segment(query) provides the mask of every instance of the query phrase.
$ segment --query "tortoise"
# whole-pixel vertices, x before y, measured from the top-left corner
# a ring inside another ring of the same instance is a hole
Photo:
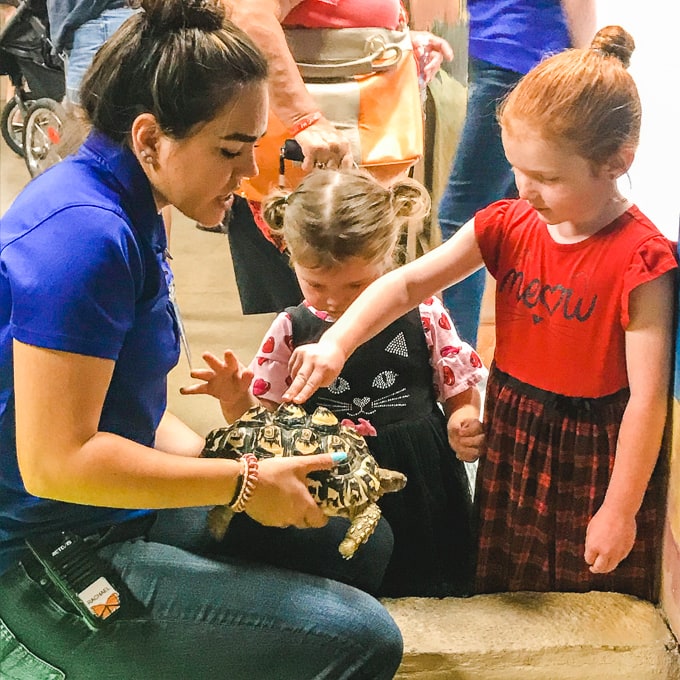
[[[384,494],[401,490],[406,485],[406,476],[399,472],[381,468],[370,453],[365,438],[352,427],[339,421],[331,411],[321,406],[309,415],[300,405],[283,402],[273,413],[262,406],[253,406],[231,425],[213,430],[207,435],[202,457],[239,459],[243,454],[252,453],[259,459],[281,456],[307,455],[319,453],[345,452],[348,458],[331,470],[315,471],[308,476],[310,493],[326,515],[346,517],[350,520],[350,526],[338,549],[343,558],[350,559],[361,544],[366,542],[375,529],[381,515],[377,500]],[[222,540],[234,513],[226,504],[213,507],[208,516],[208,527],[214,539]]]

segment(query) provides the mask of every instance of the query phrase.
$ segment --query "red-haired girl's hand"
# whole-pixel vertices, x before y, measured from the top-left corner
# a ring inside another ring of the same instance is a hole
[[[282,397],[283,401],[292,401],[296,403],[304,403],[318,388],[330,385],[339,374],[347,358],[339,346],[331,341],[324,339],[324,342],[308,344],[296,348],[291,357],[288,366],[292,381],[291,385]]]
[[[631,551],[635,541],[637,527],[635,517],[616,509],[603,505],[593,517],[587,527],[584,558],[592,573],[607,573],[613,571],[618,565]]]

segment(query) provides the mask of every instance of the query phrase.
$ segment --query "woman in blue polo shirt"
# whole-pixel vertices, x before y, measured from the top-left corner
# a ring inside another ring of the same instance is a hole
[[[169,204],[204,224],[218,224],[239,181],[257,171],[253,148],[267,127],[266,61],[245,35],[225,19],[220,5],[209,0],[142,0],[143,11],[132,16],[98,53],[83,83],[81,102],[93,129],[80,151],[30,182],[2,219],[0,230],[0,677],[15,677],[16,667],[35,680],[47,678],[133,680],[225,678],[392,678],[401,659],[400,631],[380,604],[365,592],[321,577],[330,573],[368,588],[390,557],[388,535],[367,545],[365,555],[355,565],[316,564],[309,575],[225,558],[204,533],[206,506],[232,503],[261,523],[274,526],[323,527],[328,522],[307,491],[306,474],[333,466],[331,455],[244,462],[198,458],[204,439],[166,411],[167,374],[179,358],[179,331],[170,294],[171,275],[165,259],[166,239],[159,211]]]

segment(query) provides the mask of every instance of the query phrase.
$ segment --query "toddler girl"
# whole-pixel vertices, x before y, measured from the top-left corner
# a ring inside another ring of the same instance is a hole
[[[319,404],[331,409],[341,420],[350,420],[367,438],[369,447],[381,466],[405,472],[409,481],[403,491],[383,497],[379,504],[394,533],[394,550],[379,593],[386,596],[438,596],[471,594],[474,549],[471,496],[463,460],[476,460],[483,436],[479,419],[480,399],[477,385],[487,374],[476,352],[459,338],[451,320],[438,298],[432,297],[412,305],[376,337],[356,350],[330,386],[315,393],[304,406],[311,412]],[[421,185],[406,178],[385,189],[363,170],[316,170],[289,195],[278,194],[265,201],[263,214],[268,223],[284,237],[305,301],[277,315],[247,373],[229,353],[222,362],[206,354],[209,368],[192,374],[207,381],[202,390],[220,397],[226,419],[235,419],[256,399],[272,408],[279,404],[291,381],[288,364],[294,348],[315,341],[340,318],[361,291],[391,267],[400,230],[406,219],[422,219],[430,201]],[[251,394],[243,396],[243,388],[252,376]]]

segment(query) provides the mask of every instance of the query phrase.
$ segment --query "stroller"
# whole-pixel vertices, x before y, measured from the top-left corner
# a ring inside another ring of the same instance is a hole
[[[14,95],[5,105],[0,118],[0,131],[4,140],[13,151],[24,158],[30,174],[34,177],[60,159],[55,147],[60,140],[65,113],[60,103],[65,93],[64,62],[62,56],[54,56],[49,36],[49,27],[45,0],[15,0],[2,3],[16,6],[17,10],[0,33],[0,75],[7,75],[14,89]]]

